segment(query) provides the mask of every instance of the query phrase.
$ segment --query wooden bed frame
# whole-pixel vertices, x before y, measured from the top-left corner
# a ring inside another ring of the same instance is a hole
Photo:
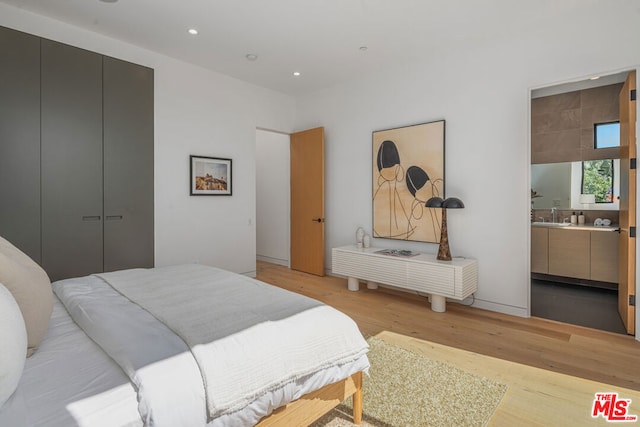
[[[357,425],[361,425],[362,415],[362,401],[363,397],[362,384],[362,372],[359,372],[343,380],[328,385],[315,391],[311,392],[292,402],[275,410],[272,414],[262,419],[256,426],[262,427],[275,426],[307,426],[331,410],[347,398],[353,395],[353,422]]]

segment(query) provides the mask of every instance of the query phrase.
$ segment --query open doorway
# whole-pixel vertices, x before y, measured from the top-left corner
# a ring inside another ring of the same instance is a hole
[[[620,141],[622,132],[617,131],[609,132],[606,142],[602,129],[616,129],[621,119],[621,93],[629,72],[533,90],[531,98],[531,315],[619,333],[634,333],[629,328],[626,306],[621,309],[620,303],[627,293],[629,270],[635,278],[635,240],[632,241],[634,253],[631,257],[623,244],[628,225],[623,225],[628,218],[628,201],[632,193],[633,223],[635,227],[635,171],[629,176],[629,152]],[[621,262],[629,259],[633,260],[631,265]],[[635,288],[635,279],[631,285]]]
[[[266,130],[256,129],[256,254],[258,260],[283,265],[289,267],[290,243],[290,134]]]

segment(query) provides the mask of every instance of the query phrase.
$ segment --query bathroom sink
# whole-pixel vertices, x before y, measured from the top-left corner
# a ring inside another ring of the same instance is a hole
[[[569,223],[563,223],[543,222],[534,222],[533,221],[532,226],[543,227],[566,227],[572,225]]]

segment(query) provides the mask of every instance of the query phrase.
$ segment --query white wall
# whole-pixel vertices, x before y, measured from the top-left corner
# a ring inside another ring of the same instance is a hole
[[[282,265],[289,266],[290,238],[290,135],[262,130],[256,130],[256,249],[257,259]]]
[[[242,273],[255,274],[255,128],[260,127],[291,131],[295,111],[295,100],[291,97],[248,84],[156,53],[12,7],[0,3],[0,25],[151,67],[155,69],[155,263],[159,266],[196,261]],[[194,197],[189,196],[189,154],[224,157],[233,159],[233,196]]]
[[[331,247],[350,243],[357,225],[365,224],[371,234],[371,131],[441,119],[446,119],[446,195],[460,197],[467,208],[448,213],[448,230],[452,254],[477,258],[479,265],[479,287],[475,306],[526,316],[529,312],[529,260],[530,158],[529,123],[530,89],[600,74],[634,68],[640,63],[638,12],[634,7],[628,12],[596,2],[589,2],[571,20],[560,22],[541,22],[537,33],[505,32],[503,39],[489,45],[443,53],[424,60],[422,64],[408,66],[401,64],[361,77],[349,83],[303,97],[298,100],[295,130],[323,125],[326,131],[326,208],[327,266],[331,261]],[[432,244],[374,239],[374,246],[403,248],[435,253],[438,245]]]

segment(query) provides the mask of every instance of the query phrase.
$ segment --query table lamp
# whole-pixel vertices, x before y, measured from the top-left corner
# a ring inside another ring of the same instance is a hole
[[[464,208],[464,204],[460,199],[453,197],[443,199],[440,197],[431,197],[424,205],[429,208],[442,208],[442,215],[441,234],[439,248],[437,256],[437,260],[452,261],[448,239],[446,216],[446,209],[457,209]]]

